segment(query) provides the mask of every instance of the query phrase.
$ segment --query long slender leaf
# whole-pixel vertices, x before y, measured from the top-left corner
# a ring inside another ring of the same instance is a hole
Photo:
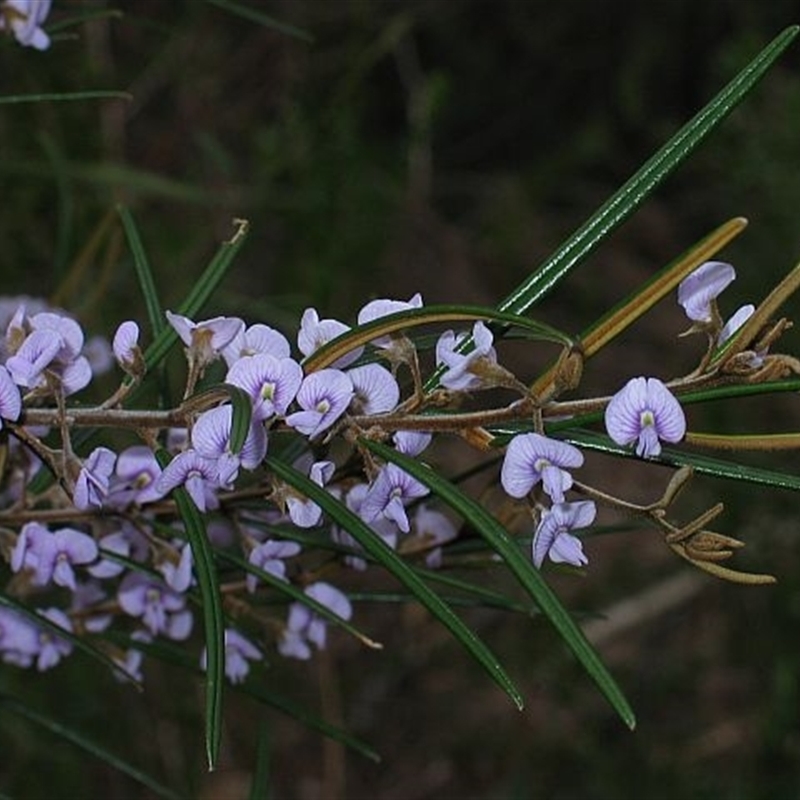
[[[424,464],[377,442],[361,440],[362,445],[380,457],[396,464],[422,483],[471,523],[503,559],[520,583],[535,601],[623,720],[631,729],[635,727],[635,716],[626,698],[585,636],[536,569],[501,524],[480,505]]]
[[[203,518],[184,488],[176,488],[173,493],[190,545],[202,600],[207,661],[206,672],[206,706],[205,733],[206,751],[209,770],[214,770],[218,759],[222,728],[222,708],[225,662],[224,631],[224,619],[212,548],[208,539]],[[163,469],[171,460],[164,449],[157,451],[156,456]]]
[[[313,36],[307,32],[290,24],[282,22],[271,17],[254,8],[237,3],[232,0],[205,0],[210,4],[216,6],[242,18],[305,41],[310,43],[314,41]]]
[[[141,291],[144,299],[153,337],[157,337],[166,326],[166,319],[157,292],[153,276],[140,235],[130,212],[126,207],[120,204],[117,208],[134,260],[134,264]]]
[[[86,91],[55,93],[41,93],[21,95],[12,95],[0,96],[0,105],[57,101],[74,101],[104,99],[119,99],[130,101],[134,98],[130,93],[116,90],[84,90]]]
[[[270,796],[269,783],[271,747],[270,725],[266,717],[262,716],[258,726],[255,765],[249,791],[249,800],[268,800]]]
[[[517,705],[521,710],[523,703],[521,695],[496,658],[486,646],[439,597],[419,577],[386,543],[353,512],[300,472],[269,455],[264,462],[281,479],[301,492],[323,509],[357,541],[364,550],[408,588],[418,599],[455,637]]]
[[[111,766],[166,800],[182,800],[182,795],[165,786],[150,775],[110,751],[102,744],[36,710],[29,707],[10,695],[0,693],[0,707],[25,719],[49,731],[58,737],[67,741]]]
[[[576,266],[592,253],[605,238],[625,221],[728,115],[754,87],[774,62],[792,42],[800,30],[800,26],[793,26],[784,30],[768,45],[708,104],[661,148],[522,284],[497,306],[501,311],[522,314],[543,297]]]

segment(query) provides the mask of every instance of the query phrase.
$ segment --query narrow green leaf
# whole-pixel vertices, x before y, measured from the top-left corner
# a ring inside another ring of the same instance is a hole
[[[39,93],[33,94],[0,96],[0,104],[13,104],[58,101],[74,101],[104,99],[119,99],[130,101],[134,98],[130,93],[116,90],[88,90],[86,91],[55,93]]]
[[[230,441],[231,452],[235,455],[240,453],[243,447],[250,428],[252,413],[252,401],[249,395],[241,388],[230,384],[224,383],[216,387],[226,391],[230,398],[232,409],[232,421]]]
[[[250,800],[268,800],[270,796],[269,783],[271,747],[270,727],[266,716],[262,716],[258,726],[256,750],[256,759],[250,786],[249,796]]]
[[[254,8],[237,3],[232,0],[206,0],[206,2],[248,20],[310,43],[314,41],[313,36],[307,32],[290,24],[282,22],[271,17]]]
[[[679,467],[686,465],[693,467],[698,474],[707,474],[717,477],[796,491],[800,491],[800,475],[758,468],[726,460],[688,452],[674,448],[664,447],[659,457],[651,462]],[[616,444],[608,437],[599,433],[581,430],[567,432],[558,437],[582,448],[612,455],[638,459],[631,449]]]
[[[223,242],[201,276],[178,309],[178,313],[193,318],[204,306],[221,282],[246,239],[248,224],[242,220],[234,220],[237,230],[232,239]],[[151,370],[159,364],[178,339],[178,335],[171,326],[166,326],[146,350],[144,357],[148,370]]]
[[[190,545],[202,601],[207,658],[206,675],[206,708],[205,731],[206,751],[209,770],[214,770],[218,759],[222,730],[222,706],[225,669],[224,619],[212,548],[208,539],[203,518],[184,488],[176,488],[173,493]],[[156,454],[160,467],[165,468],[170,460],[168,453],[161,448]]]
[[[10,695],[0,693],[0,707],[26,719],[74,745],[109,765],[116,770],[124,774],[166,800],[181,800],[183,796],[165,786],[151,776],[110,751],[101,744],[70,728],[46,715],[27,706]]]
[[[166,319],[159,299],[150,265],[146,255],[142,241],[130,211],[124,206],[120,204],[117,208],[133,257],[136,272],[140,287],[145,303],[153,337],[156,338],[166,326]]]
[[[489,512],[427,466],[382,444],[362,439],[360,444],[385,460],[395,463],[423,484],[472,524],[500,556],[550,621],[628,727],[635,728],[635,716],[624,695],[587,639],[529,559],[521,551],[518,544]]]
[[[0,593],[0,605],[8,607],[27,619],[37,627],[47,630],[53,635],[63,639],[113,671],[118,672],[120,668],[109,655],[93,644],[86,638],[68,631],[40,614],[35,610],[11,597]],[[143,688],[140,682],[131,679],[132,683],[139,689]]]
[[[484,320],[524,329],[531,332],[534,338],[570,345],[573,341],[568,335],[544,323],[486,307],[448,304],[429,306],[390,314],[367,323],[357,326],[332,340],[305,359],[302,363],[307,374],[331,365],[342,356],[364,345],[378,337],[421,326],[440,323]]]
[[[281,479],[316,503],[338,524],[343,528],[362,546],[364,550],[408,588],[429,611],[444,625],[508,695],[519,708],[523,707],[522,697],[496,658],[486,646],[439,597],[418,576],[373,530],[343,504],[300,472],[269,455],[264,462]]]
[[[792,26],[783,31],[766,47],[707,105],[659,150],[523,283],[499,304],[500,311],[522,314],[543,297],[576,266],[589,256],[605,238],[624,222],[727,116],[754,87],[798,34],[800,27]]]
[[[76,26],[92,20],[111,18],[121,19],[124,16],[122,11],[118,9],[94,9],[54,22],[47,22],[46,29],[49,35],[58,33],[70,27]]]

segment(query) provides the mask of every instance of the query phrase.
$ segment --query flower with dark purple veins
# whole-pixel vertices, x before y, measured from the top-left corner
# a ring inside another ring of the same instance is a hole
[[[584,554],[581,542],[570,531],[587,527],[594,521],[596,513],[595,503],[590,500],[568,503],[555,503],[551,508],[544,511],[532,540],[532,555],[535,566],[540,569],[546,555],[554,562],[571,564],[579,567],[587,564],[588,560]]]
[[[309,308],[303,313],[297,339],[298,348],[304,356],[309,356],[330,341],[350,330],[349,326],[335,319],[320,319],[316,309]],[[363,347],[359,347],[340,358],[332,365],[337,369],[342,369],[357,360],[363,352]]]
[[[84,462],[76,481],[73,496],[73,504],[80,510],[87,510],[91,508],[102,508],[106,498],[109,494],[110,478],[114,470],[117,456],[113,451],[105,447],[97,447],[90,454]]]
[[[389,463],[382,468],[373,482],[363,500],[359,512],[362,519],[367,523],[371,523],[380,518],[391,519],[403,533],[409,533],[410,525],[405,509],[405,504],[428,494],[429,489],[395,464]]]
[[[242,358],[232,364],[226,377],[226,382],[241,388],[251,397],[253,404],[253,420],[257,421],[270,419],[274,416],[284,416],[295,397],[303,380],[303,371],[299,364],[291,358],[279,358],[269,354],[258,354]]]
[[[355,414],[370,415],[388,412],[396,407],[400,398],[400,390],[396,380],[390,371],[378,364],[372,363],[350,369],[346,373],[352,383],[355,392],[350,406]]]
[[[248,557],[249,564],[285,581],[286,567],[284,559],[292,557],[300,553],[302,549],[298,543],[291,541],[268,539],[252,548]],[[251,593],[255,592],[258,583],[259,577],[249,572],[246,577],[247,590]]]
[[[711,261],[704,263],[683,280],[678,287],[678,302],[684,309],[687,316],[692,320],[698,322],[709,323],[714,319],[716,299],[721,293],[736,277],[734,267],[724,262]]]
[[[479,387],[484,382],[477,371],[482,363],[496,365],[497,361],[496,353],[493,347],[493,336],[489,328],[480,320],[474,324],[472,333],[473,347],[469,352],[460,352],[460,348],[469,335],[464,332],[457,334],[450,330],[441,335],[436,346],[436,358],[437,366],[446,368],[440,379],[441,386],[454,391],[463,391]]]
[[[322,369],[309,375],[304,379],[296,397],[297,404],[304,410],[288,415],[285,420],[288,425],[311,439],[326,430],[337,421],[346,410],[354,394],[353,384],[345,373],[335,369]]]
[[[282,656],[308,660],[311,655],[311,643],[319,649],[324,649],[326,641],[327,622],[321,617],[301,602],[293,602],[290,607],[287,623],[281,639],[278,644],[278,649]],[[340,591],[331,585],[324,582],[315,582],[304,589],[305,594],[325,606],[342,619],[349,620],[352,615],[352,607],[347,597]]]
[[[549,438],[537,433],[529,433],[515,436],[508,445],[501,470],[501,483],[506,493],[515,498],[525,497],[540,480],[545,492],[556,504],[563,501],[565,492],[571,488],[573,480],[567,469],[581,467],[585,459],[579,449],[570,444]]]
[[[193,449],[188,449],[174,458],[163,471],[156,482],[155,489],[162,497],[179,486],[184,486],[194,503],[201,512],[217,509],[219,502],[215,492],[217,488],[229,488],[228,484],[221,482],[218,459],[206,458]]]
[[[285,336],[278,331],[262,323],[258,323],[241,330],[234,338],[222,351],[222,355],[229,367],[242,358],[262,354],[270,355],[278,359],[288,358],[291,354],[291,348]]]
[[[605,423],[608,434],[617,444],[626,445],[636,442],[636,455],[645,458],[657,457],[661,451],[660,439],[674,444],[682,439],[686,431],[686,420],[679,402],[662,381],[656,378],[637,377],[632,379],[612,397],[605,411]]]
[[[51,364],[62,347],[62,341],[59,335],[51,330],[39,330],[31,333],[26,337],[14,354],[7,359],[6,366],[14,382],[19,386],[30,388],[34,388],[44,385],[45,381],[43,373]]]
[[[418,431],[397,431],[393,436],[393,440],[397,451],[410,457],[414,458],[424,452],[430,444],[432,440],[432,434]]]

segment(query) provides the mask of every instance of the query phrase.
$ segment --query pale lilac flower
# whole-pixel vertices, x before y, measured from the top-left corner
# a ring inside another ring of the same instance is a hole
[[[193,559],[191,547],[188,542],[179,547],[180,555],[175,554],[175,558],[165,557],[155,567],[161,574],[167,586],[175,592],[182,593],[188,589],[192,581],[192,573]]]
[[[407,301],[401,301],[385,299],[377,299],[369,302],[359,311],[357,319],[359,325],[363,325],[383,317],[400,312],[421,308],[423,304],[421,293],[416,293]],[[371,343],[377,347],[388,348],[392,347],[392,337],[389,335],[376,338]]]
[[[425,563],[428,568],[434,569],[441,566],[442,552],[442,545],[456,538],[458,533],[456,527],[448,517],[440,512],[429,508],[424,504],[420,504],[412,520],[412,529],[414,536],[417,540],[416,546],[421,546],[428,550],[425,559]]]
[[[220,483],[227,486],[235,481],[240,466],[253,471],[261,462],[267,453],[267,435],[263,424],[252,420],[241,450],[235,454],[231,451],[231,440],[233,417],[233,410],[230,404],[208,410],[198,417],[192,429],[191,436],[192,447],[202,457],[217,461]]]
[[[263,658],[262,653],[247,639],[234,629],[226,628],[224,632],[225,658],[225,673],[232,684],[242,683],[249,673],[250,667],[249,661],[259,660]],[[207,651],[205,647],[201,656],[201,666],[203,670],[207,669]]]
[[[316,526],[322,518],[322,509],[315,503],[307,498],[289,493],[286,498],[286,503],[291,520],[297,526],[303,528],[310,528]],[[328,461],[314,462],[310,468],[309,477],[316,484],[321,487],[326,485],[330,480],[335,470],[335,463]]]
[[[61,660],[72,652],[73,646],[71,642],[59,636],[49,629],[39,628],[37,637],[38,641],[38,649],[36,665],[38,671],[45,671],[57,665]],[[58,626],[71,633],[73,629],[71,622],[65,613],[57,608],[50,608],[46,610],[38,610],[39,614]]]
[[[307,376],[303,381],[296,398],[297,403],[303,410],[286,416],[286,423],[308,437],[312,438],[330,427],[346,410],[353,396],[353,386],[347,374],[335,369],[322,369]]]
[[[355,414],[370,415],[388,412],[396,407],[400,398],[400,390],[397,382],[392,373],[381,365],[372,363],[350,369],[346,373],[352,383],[355,392],[350,406]]]
[[[42,373],[49,367],[62,347],[61,337],[52,330],[41,330],[30,333],[12,356],[7,359],[6,366],[11,376],[16,384],[28,388],[35,388],[45,383]]]
[[[132,504],[142,505],[160,499],[163,495],[155,489],[162,470],[152,450],[144,445],[134,445],[122,451],[117,458],[114,480],[109,491],[108,503],[117,508],[124,508]]]
[[[88,359],[84,356],[79,356],[75,360],[63,365],[59,365],[52,371],[60,380],[62,390],[65,396],[71,395],[79,391],[90,383],[92,376],[92,370]]]
[[[253,400],[253,420],[267,420],[276,415],[284,416],[297,393],[303,379],[303,371],[300,365],[291,358],[278,357],[268,354],[259,354],[238,359],[230,368],[226,377],[226,382],[243,389]]]
[[[302,603],[294,602],[290,607],[287,623],[281,639],[278,644],[278,649],[282,656],[308,660],[311,655],[311,643],[319,649],[324,649],[326,642],[326,621],[315,612]],[[305,594],[325,606],[342,619],[349,620],[352,614],[352,608],[349,600],[342,592],[329,584],[322,582],[317,582],[305,588]]]
[[[717,345],[722,345],[742,327],[747,320],[751,317],[755,310],[754,304],[748,304],[739,308],[724,325],[719,334],[717,340]]]
[[[108,553],[128,558],[131,553],[131,544],[127,536],[120,530],[101,537],[98,542],[99,552],[99,560],[87,568],[87,572],[94,577],[100,579],[107,579],[116,577],[122,573],[126,568],[124,564],[111,558],[104,557]]]
[[[2,418],[15,421],[19,418],[22,408],[22,404],[20,392],[6,367],[0,365],[0,430],[2,427]]]
[[[711,261],[703,264],[683,280],[678,287],[678,302],[684,309],[689,319],[699,322],[711,322],[713,317],[712,304],[723,290],[735,279],[735,270],[731,265],[723,262]]]
[[[33,332],[40,331],[51,331],[61,339],[61,347],[54,358],[62,364],[67,364],[80,357],[84,344],[84,334],[80,324],[73,319],[60,313],[46,311],[35,314],[29,318],[29,324]]]
[[[440,379],[441,386],[454,391],[462,391],[476,388],[481,385],[483,379],[473,371],[479,362],[497,363],[496,353],[493,347],[493,336],[489,328],[480,320],[473,325],[472,337],[474,346],[469,352],[459,352],[459,348],[469,335],[462,332],[457,335],[452,331],[447,331],[440,336],[436,346],[436,361],[438,366],[447,368]]]
[[[219,502],[215,491],[220,485],[220,474],[217,459],[203,457],[193,449],[189,449],[175,457],[166,467],[156,482],[155,489],[160,496],[164,496],[177,487],[183,485],[200,512],[217,509]]]
[[[99,633],[105,631],[111,624],[113,620],[112,614],[98,611],[92,614],[94,607],[107,599],[107,595],[96,581],[88,581],[84,583],[79,583],[71,593],[70,612],[80,612],[82,628],[91,633]]]
[[[584,528],[592,524],[596,515],[596,507],[593,501],[581,501],[570,503],[557,503],[543,513],[532,540],[532,555],[535,566],[540,569],[546,555],[554,562],[571,564],[579,567],[587,564],[588,560],[584,554],[580,540],[571,534],[572,530]]]
[[[142,664],[144,658],[144,654],[141,649],[134,647],[129,647],[122,656],[117,655],[112,651],[111,658],[117,665],[119,669],[113,673],[115,678],[119,681],[123,682],[128,681],[143,682]],[[138,642],[147,643],[152,642],[152,637],[147,631],[141,630],[136,630],[131,635],[131,640]]]
[[[97,545],[91,536],[70,528],[63,528],[51,533],[45,526],[32,521],[22,527],[11,557],[11,566],[13,571],[17,572],[24,568],[34,570],[34,584],[44,586],[51,582],[74,590],[76,585],[73,566],[92,563],[98,557]]]
[[[405,504],[428,494],[430,490],[392,462],[383,466],[369,489],[361,504],[360,517],[369,524],[382,517],[394,521],[402,532],[409,533],[410,525],[405,509]]]
[[[84,462],[75,484],[73,499],[74,506],[80,510],[86,510],[90,508],[102,508],[105,500],[109,493],[110,478],[114,470],[117,455],[111,450],[105,447],[98,447],[93,450]]]
[[[41,51],[50,47],[50,38],[41,26],[48,14],[51,6],[51,0],[5,0],[0,7],[0,30],[10,30],[19,43],[24,46],[29,46]]]
[[[153,577],[136,572],[130,572],[124,578],[118,589],[117,598],[122,610],[130,616],[140,618],[152,635],[163,633],[175,639],[185,638],[185,636],[175,636],[175,616],[179,619],[181,629],[177,633],[188,635],[185,629],[185,597],[166,586],[163,582]]]
[[[244,328],[244,322],[238,318],[220,316],[200,322],[196,322],[186,317],[167,310],[166,315],[167,319],[186,346],[190,362],[202,369],[221,355],[222,350],[231,343],[234,339]]]
[[[350,327],[335,319],[320,319],[316,310],[308,307],[302,315],[297,341],[299,350],[304,356],[308,356],[335,338],[349,331]],[[357,360],[363,352],[363,347],[359,347],[337,360],[333,366],[338,369],[342,369]]]
[[[262,354],[270,355],[278,359],[288,358],[291,354],[291,349],[288,341],[285,336],[278,331],[264,324],[257,323],[247,328],[241,330],[227,346],[223,348],[222,355],[229,367],[242,358]]]
[[[430,444],[432,440],[432,434],[418,431],[397,431],[393,436],[393,440],[397,451],[410,457],[414,458],[424,452]]]
[[[657,457],[661,451],[660,439],[674,444],[682,439],[686,431],[686,420],[680,404],[663,382],[656,378],[637,377],[632,379],[612,397],[605,411],[605,422],[608,434],[617,444],[626,445],[636,442],[636,454],[643,458]]]
[[[112,343],[112,348],[115,359],[122,369],[133,374],[139,369],[142,362],[142,355],[139,345],[139,338],[140,332],[138,324],[134,321],[129,320],[121,323],[115,333]]]
[[[292,557],[300,553],[302,549],[298,543],[291,541],[268,539],[252,548],[248,557],[248,562],[257,568],[285,581],[286,567],[283,559]],[[246,577],[247,590],[251,593],[255,592],[259,577],[249,572]]]
[[[515,498],[524,498],[540,480],[545,492],[556,504],[563,501],[565,492],[571,488],[573,480],[567,469],[581,467],[585,458],[579,449],[570,444],[549,438],[537,433],[529,433],[515,436],[508,445],[501,470],[501,483],[506,493]]]
[[[398,528],[396,522],[385,517],[379,517],[369,523],[369,527],[393,550],[397,548]],[[365,483],[360,483],[353,486],[348,492],[345,498],[347,508],[361,517],[361,507],[370,487]],[[361,545],[345,530],[333,525],[331,534],[334,541],[347,547],[357,550],[361,550]],[[344,562],[348,567],[361,571],[365,570],[367,566],[365,559],[355,555],[345,555]],[[331,493],[338,497],[338,490],[334,488]]]
[[[0,607],[0,656],[3,662],[22,667],[30,666],[39,649],[37,629],[27,620],[12,610],[4,607]]]

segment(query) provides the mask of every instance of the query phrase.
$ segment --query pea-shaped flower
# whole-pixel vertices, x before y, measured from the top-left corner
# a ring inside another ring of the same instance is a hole
[[[657,457],[661,451],[661,440],[673,443],[680,441],[686,432],[686,420],[679,402],[662,381],[656,378],[637,377],[632,379],[612,397],[605,411],[605,422],[608,434],[617,444],[626,445],[636,442],[636,455],[646,458]]]
[[[538,482],[542,481],[545,493],[556,503],[564,502],[564,492],[571,488],[573,480],[566,468],[574,468],[582,466],[584,458],[580,450],[572,445],[534,433],[517,435],[508,445],[501,472],[501,482],[504,489],[510,496],[517,498],[525,497]]]
[[[568,563],[578,567],[586,565],[588,561],[583,551],[581,541],[569,531],[591,526],[596,514],[596,507],[594,501],[580,501],[571,503],[556,503],[543,513],[532,542],[532,554],[534,565],[539,569],[547,555],[555,563]]]
[[[712,304],[721,293],[735,278],[735,270],[731,265],[723,262],[711,261],[704,263],[682,281],[678,288],[678,302],[684,309],[689,319],[698,322],[711,322],[714,317],[714,309]]]

